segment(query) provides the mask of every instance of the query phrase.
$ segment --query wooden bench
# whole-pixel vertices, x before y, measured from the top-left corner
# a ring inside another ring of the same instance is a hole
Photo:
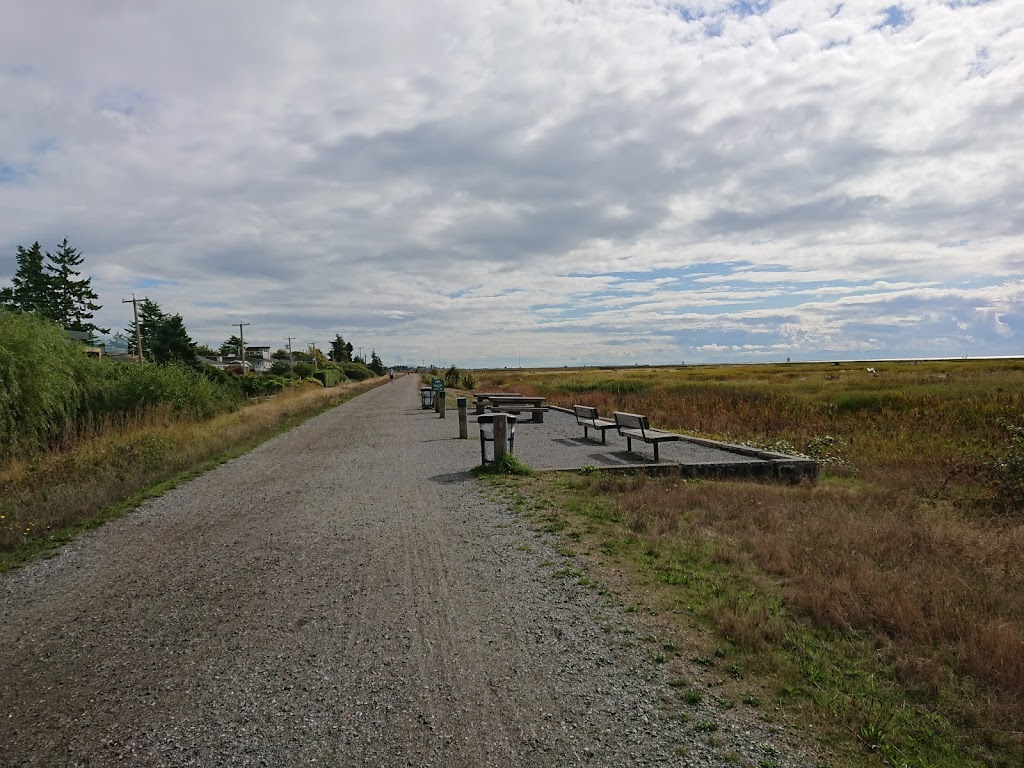
[[[585,438],[589,437],[587,429],[592,428],[600,431],[602,444],[606,444],[606,430],[617,428],[616,421],[598,417],[597,408],[580,405],[573,405],[573,411],[577,421],[578,425],[583,426]]]
[[[632,451],[631,443],[633,438],[654,445],[654,461],[659,462],[659,446],[660,442],[677,441],[682,438],[679,434],[649,428],[648,417],[644,415],[620,412],[614,412],[613,417],[620,436],[627,437],[627,451]]]
[[[488,411],[510,413],[515,414],[528,413],[532,415],[532,422],[543,423],[544,413],[549,409],[545,406],[546,398],[517,395],[491,395],[486,399],[485,406]]]

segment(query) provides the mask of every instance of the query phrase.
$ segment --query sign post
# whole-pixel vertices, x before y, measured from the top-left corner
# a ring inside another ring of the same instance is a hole
[[[439,414],[441,418],[445,417],[444,408],[445,410],[445,396],[444,379],[437,377],[433,377],[431,381],[431,389],[434,394],[434,401],[435,411]]]

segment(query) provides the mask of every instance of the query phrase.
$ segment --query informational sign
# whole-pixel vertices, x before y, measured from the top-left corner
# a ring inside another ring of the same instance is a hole
[[[444,379],[436,377],[432,378],[431,388],[433,392],[443,392],[445,388],[444,385]]]

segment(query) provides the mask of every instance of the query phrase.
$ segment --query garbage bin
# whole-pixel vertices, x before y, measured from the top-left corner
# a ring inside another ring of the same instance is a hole
[[[434,407],[434,393],[431,387],[420,388],[421,406],[422,409],[429,409]]]
[[[482,466],[495,460],[494,441],[494,414],[479,415],[477,421],[479,428],[481,455],[481,462]],[[514,436],[517,417],[513,415],[506,415],[507,420],[508,452],[513,453]]]

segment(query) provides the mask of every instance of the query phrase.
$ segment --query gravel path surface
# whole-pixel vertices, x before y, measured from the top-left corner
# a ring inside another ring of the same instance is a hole
[[[643,647],[624,641],[635,633],[630,617],[592,591],[555,576],[549,563],[560,557],[518,517],[482,496],[466,469],[478,462],[479,443],[454,439],[458,421],[419,409],[416,378],[406,377],[360,396],[72,543],[60,556],[0,577],[0,766],[37,766],[655,766],[812,765],[812,761],[789,748],[787,734],[760,721],[758,713],[692,708],[689,723],[679,718],[679,696]]]

